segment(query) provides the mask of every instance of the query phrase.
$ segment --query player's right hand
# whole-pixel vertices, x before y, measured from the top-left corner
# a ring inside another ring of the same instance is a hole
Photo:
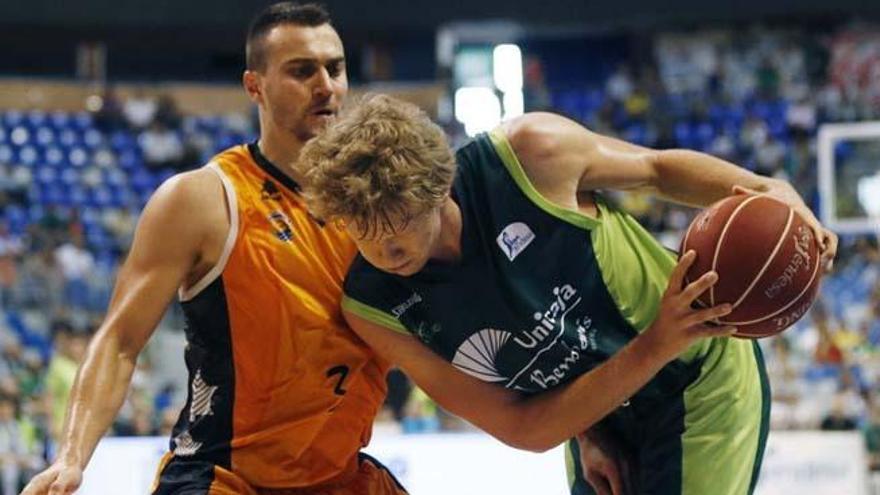
[[[79,487],[82,482],[83,472],[80,466],[57,462],[39,474],[33,477],[20,495],[72,495]]]
[[[597,495],[636,495],[636,491],[632,486],[632,473],[629,461],[621,450],[609,436],[602,433],[598,427],[594,427],[576,436],[580,454],[580,463],[584,477]]]
[[[645,332],[646,336],[651,338],[657,351],[662,352],[671,360],[683,352],[695,341],[701,338],[711,337],[730,336],[736,332],[736,327],[711,325],[711,322],[730,313],[732,309],[731,304],[723,304],[709,308],[703,308],[696,304],[697,298],[717,282],[718,276],[716,272],[710,271],[691,283],[684,285],[685,275],[696,258],[696,251],[690,250],[682,256],[672,273],[667,288],[661,301],[659,312],[655,320]]]

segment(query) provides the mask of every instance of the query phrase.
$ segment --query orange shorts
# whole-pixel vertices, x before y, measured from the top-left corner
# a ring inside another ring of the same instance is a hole
[[[156,495],[407,495],[407,492],[388,469],[369,455],[360,453],[358,460],[358,470],[341,480],[315,487],[282,489],[253,487],[233,472],[206,461],[189,461],[174,457],[169,453],[163,457],[151,494]]]

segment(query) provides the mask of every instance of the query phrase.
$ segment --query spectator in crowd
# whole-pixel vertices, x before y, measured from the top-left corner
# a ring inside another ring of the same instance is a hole
[[[869,457],[869,466],[872,471],[880,471],[880,401],[875,397],[871,404],[869,417],[864,430],[866,445]]]
[[[848,431],[857,429],[857,418],[847,411],[846,396],[842,393],[838,393],[834,398],[831,409],[821,423],[821,429],[827,431]]]
[[[43,390],[44,368],[43,360],[38,352],[34,349],[25,349],[21,355],[21,362],[22,366],[18,375],[18,384],[21,397],[30,397],[39,395]]]
[[[21,236],[13,234],[9,230],[7,222],[0,220],[0,308],[8,307],[12,301],[13,289],[17,283],[18,258],[23,254],[24,246]]]
[[[62,320],[53,323],[52,330],[54,354],[51,359],[46,375],[46,392],[51,404],[50,430],[52,438],[57,442],[62,428],[69,396],[76,374],[78,366],[84,356],[89,337],[86,332],[76,331],[70,323]]]
[[[429,396],[418,387],[414,387],[409,395],[405,410],[405,414],[401,422],[404,433],[433,433],[440,430],[440,424],[437,412],[437,406]]]
[[[22,487],[24,476],[42,467],[43,461],[38,455],[34,455],[28,448],[28,444],[20,426],[17,418],[15,397],[5,394],[0,394],[0,476],[2,476],[2,495],[16,495]]]
[[[831,329],[831,321],[826,308],[821,300],[817,300],[814,304],[812,312],[812,317],[818,336],[818,340],[815,349],[814,359],[816,364],[825,364],[838,366],[844,363],[844,353],[834,340]]]
[[[161,122],[157,120],[150,124],[148,128],[140,134],[138,139],[144,154],[144,159],[148,167],[155,170],[166,168],[177,169],[182,169],[185,152],[185,148],[180,136]]]
[[[25,366],[22,358],[23,350],[18,337],[11,333],[5,333],[0,341],[0,345],[2,345],[2,352],[0,352],[0,377],[13,377],[18,384],[25,368]]]
[[[768,135],[764,141],[756,148],[755,157],[757,166],[755,172],[761,175],[773,177],[777,175],[777,173],[781,168],[786,152],[786,147],[771,135]]]
[[[89,301],[88,275],[95,269],[95,261],[94,256],[87,248],[82,234],[74,234],[69,241],[58,247],[55,251],[55,261],[63,276],[64,282],[64,301],[70,308],[85,308]]]
[[[39,307],[49,315],[55,315],[60,309],[62,305],[64,285],[64,278],[58,266],[54,252],[50,247],[46,246],[26,257],[20,272],[20,281],[19,289],[22,294],[19,299],[22,307],[31,308]]]
[[[97,101],[98,105],[89,109],[92,113],[96,128],[108,133],[125,128],[127,125],[126,117],[123,113],[123,107],[117,94],[112,85],[106,85],[101,95]]]
[[[633,92],[635,88],[632,74],[628,65],[624,64],[620,64],[611,76],[606,83],[606,92],[611,99],[616,102],[621,103],[625,102]]]
[[[167,128],[174,129],[179,129],[181,121],[181,116],[177,106],[176,102],[172,96],[168,94],[163,94],[159,96],[155,117],[155,121],[160,123]]]
[[[543,62],[537,57],[532,56],[526,58],[524,65],[523,97],[525,107],[536,111],[552,109],[551,95],[546,83],[544,71]]]
[[[396,368],[390,370],[386,378],[388,387],[388,391],[385,402],[385,407],[389,409],[393,420],[398,422],[402,421],[406,414],[406,406],[413,387],[409,379],[403,372]]]
[[[138,131],[147,128],[155,119],[158,109],[158,103],[155,97],[149,96],[143,88],[138,88],[131,97],[127,98],[123,104],[122,111],[128,125],[133,130]]]

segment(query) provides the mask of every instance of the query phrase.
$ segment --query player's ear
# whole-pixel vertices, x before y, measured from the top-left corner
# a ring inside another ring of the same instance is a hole
[[[263,103],[263,97],[260,82],[261,75],[257,71],[249,70],[245,70],[242,77],[242,83],[248,95],[253,102],[259,104]]]

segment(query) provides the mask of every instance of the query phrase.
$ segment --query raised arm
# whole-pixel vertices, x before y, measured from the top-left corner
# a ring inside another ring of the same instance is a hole
[[[704,337],[730,335],[735,329],[704,326],[704,322],[730,312],[727,306],[701,310],[691,310],[691,302],[718,279],[714,273],[708,274],[681,290],[683,275],[696,256],[691,251],[677,266],[661,306],[660,315],[653,325],[605,362],[566,386],[528,397],[502,387],[484,382],[459,371],[412,337],[378,325],[347,311],[345,317],[353,329],[382,357],[397,365],[443,408],[467,420],[510,446],[531,451],[543,451],[553,447],[590,427],[633,395],[665,365],[697,339]]]
[[[789,204],[805,217],[814,230],[823,247],[823,255],[827,262],[834,258],[837,247],[837,237],[822,226],[800,196],[788,182],[756,175],[743,168],[708,154],[685,149],[655,150],[594,133],[572,120],[550,113],[530,113],[504,124],[502,128],[526,173],[538,191],[550,199],[564,204],[579,192],[601,189],[627,189],[646,188],[671,201],[694,206],[706,206],[734,193],[747,192],[768,194]]]
[[[219,210],[222,216],[222,192],[219,180],[211,171],[205,169],[171,179],[158,189],[144,210],[136,231],[130,254],[120,271],[106,317],[92,341],[74,382],[57,457],[53,465],[33,479],[24,490],[23,495],[72,494],[81,482],[81,476],[99,440],[109,428],[124,400],[139,353],[155,329],[177,289],[189,278],[197,265],[213,221],[208,215]]]

